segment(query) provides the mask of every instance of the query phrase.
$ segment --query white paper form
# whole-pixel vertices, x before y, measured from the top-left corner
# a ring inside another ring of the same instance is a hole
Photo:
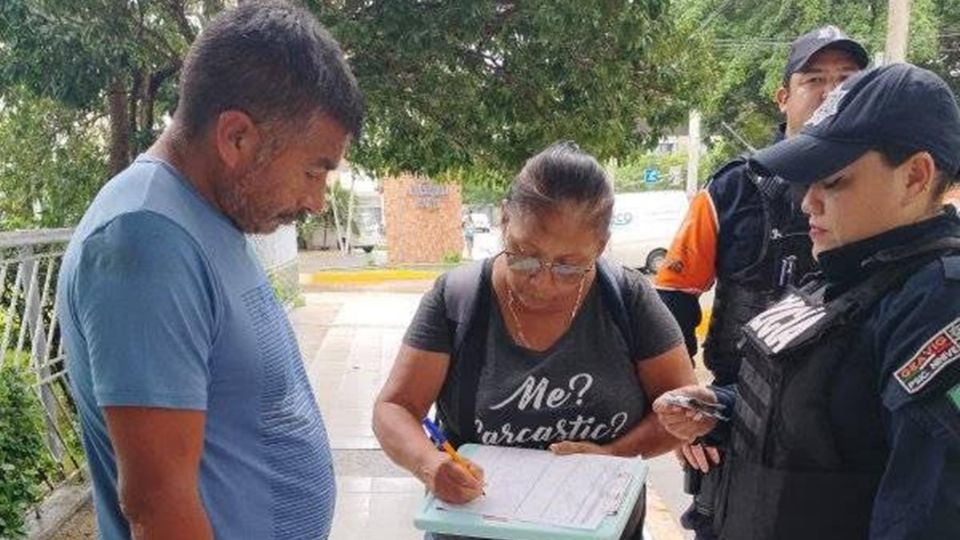
[[[461,506],[438,501],[439,508],[479,514],[489,517],[582,529],[596,529],[604,517],[612,510],[616,509],[629,488],[634,468],[632,459],[601,455],[581,454],[558,456],[549,451],[489,446],[481,446],[470,458],[485,470],[486,495]]]

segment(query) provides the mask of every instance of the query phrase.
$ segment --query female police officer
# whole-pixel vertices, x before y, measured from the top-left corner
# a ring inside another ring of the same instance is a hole
[[[658,399],[654,406],[667,430],[688,441],[698,436],[731,437],[732,449],[717,506],[717,521],[722,539],[859,538],[888,539],[957,537],[960,532],[960,347],[960,221],[953,207],[939,205],[944,191],[960,172],[960,111],[948,86],[932,73],[905,63],[869,71],[847,81],[827,98],[799,135],[756,154],[757,165],[794,183],[808,186],[802,206],[809,219],[814,252],[822,272],[745,326],[739,382],[736,388],[685,387]],[[713,430],[717,421],[669,403],[671,394],[683,394],[733,406],[732,421]]]

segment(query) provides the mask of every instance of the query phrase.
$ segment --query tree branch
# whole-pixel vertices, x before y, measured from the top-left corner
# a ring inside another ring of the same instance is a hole
[[[185,12],[185,6],[183,0],[164,0],[162,4],[173,18],[180,33],[188,43],[192,43],[196,37],[196,33],[190,24]]]

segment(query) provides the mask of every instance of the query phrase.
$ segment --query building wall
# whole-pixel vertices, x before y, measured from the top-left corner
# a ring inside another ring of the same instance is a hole
[[[403,175],[398,177],[386,178],[382,180],[388,261],[392,264],[401,263],[432,263],[443,262],[445,257],[460,254],[464,247],[461,226],[461,191],[459,185],[450,183],[439,184],[422,177]]]

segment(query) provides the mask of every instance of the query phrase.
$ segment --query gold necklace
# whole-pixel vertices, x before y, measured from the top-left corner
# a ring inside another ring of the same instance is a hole
[[[517,300],[512,288],[507,285],[508,301],[508,308],[512,315],[516,328],[516,336],[522,346],[528,349],[533,349],[526,338],[522,326],[521,322],[516,309]],[[569,316],[568,325],[572,324],[574,318],[581,303],[583,290],[585,284],[586,274],[584,274],[579,285],[576,300]]]

